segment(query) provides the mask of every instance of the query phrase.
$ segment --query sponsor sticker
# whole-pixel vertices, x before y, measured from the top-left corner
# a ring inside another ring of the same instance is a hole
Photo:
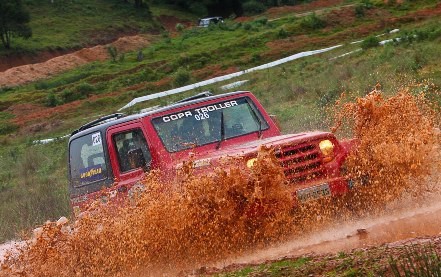
[[[94,146],[101,145],[102,143],[101,136],[99,132],[97,133],[92,134],[92,145]]]
[[[229,101],[206,106],[192,110],[184,111],[179,113],[163,116],[162,119],[163,122],[168,122],[178,120],[182,118],[190,117],[194,117],[197,120],[202,120],[207,119],[210,117],[209,113],[215,111],[224,109],[240,105],[234,100],[230,101]]]
[[[102,169],[101,165],[94,165],[96,166],[91,166],[86,168],[80,169],[80,179],[82,183],[87,183],[92,182],[103,179],[104,175],[103,174],[103,169]]]

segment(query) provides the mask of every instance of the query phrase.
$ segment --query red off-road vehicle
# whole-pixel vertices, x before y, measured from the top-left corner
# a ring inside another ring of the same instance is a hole
[[[168,178],[174,178],[184,161],[188,161],[190,156],[196,168],[210,168],[209,165],[216,165],[220,158],[228,156],[242,156],[252,167],[253,160],[257,155],[258,148],[262,145],[275,148],[276,156],[284,168],[287,179],[291,182],[293,193],[300,202],[327,196],[335,196],[345,193],[349,187],[349,182],[340,173],[341,167],[353,143],[349,141],[338,141],[333,134],[326,132],[314,132],[282,135],[277,125],[264,109],[252,93],[240,91],[214,96],[203,94],[188,98],[166,107],[135,115],[112,114],[84,125],[74,132],[69,141],[69,189],[72,206],[76,212],[92,200],[104,197],[104,201],[129,197],[141,185],[139,181],[150,169],[158,169]]]

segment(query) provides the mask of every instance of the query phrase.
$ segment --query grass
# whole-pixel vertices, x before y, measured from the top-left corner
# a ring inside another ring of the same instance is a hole
[[[0,176],[0,227],[0,242],[15,237],[18,231],[33,228],[36,224],[40,224],[48,220],[55,220],[62,216],[70,213],[68,201],[67,187],[65,179],[66,174],[66,140],[64,140],[47,145],[30,146],[30,142],[25,142],[17,143],[11,140],[3,139],[0,154],[0,165],[2,169]]]
[[[51,1],[37,0],[24,1],[31,15],[30,26],[33,32],[33,37],[27,40],[19,38],[14,38],[12,42],[13,50],[6,50],[0,47],[0,55],[11,54],[18,52],[28,52],[33,53],[44,50],[58,51],[68,49],[83,47],[86,45],[94,44],[115,39],[119,34],[142,31],[146,32],[153,29],[155,23],[147,11],[135,10],[131,4],[126,4],[122,1],[114,0],[107,1],[103,0],[91,1],[82,0],[70,1],[54,1],[51,5]]]
[[[171,37],[166,34],[143,51],[145,57],[143,61],[137,61],[137,53],[127,53],[123,61],[95,62],[44,80],[22,86],[0,90],[0,157],[0,241],[12,238],[19,230],[29,228],[50,218],[69,214],[66,166],[66,141],[45,145],[32,146],[30,142],[34,139],[65,135],[82,124],[102,115],[114,112],[135,97],[172,88],[191,81],[199,81],[228,68],[243,69],[274,60],[274,55],[284,56],[284,52],[272,52],[267,43],[289,43],[300,38],[314,40],[321,36],[324,41],[294,49],[285,49],[291,54],[297,52],[335,44],[338,35],[350,31],[354,26],[337,26],[335,32],[324,33],[320,30],[311,31],[300,26],[301,19],[282,18],[274,22],[258,19],[246,25],[227,21],[224,27],[197,28],[186,30],[179,36]],[[215,93],[223,93],[219,86],[239,80],[247,79],[251,81],[237,89],[252,91],[271,114],[277,114],[286,133],[329,129],[331,115],[326,108],[334,103],[342,91],[351,92],[355,95],[365,95],[379,82],[387,93],[411,80],[420,81],[429,78],[436,86],[441,87],[441,71],[438,62],[441,58],[441,52],[439,18],[419,22],[411,22],[401,28],[409,34],[424,33],[424,39],[408,41],[368,49],[337,59],[330,59],[361,46],[348,44],[355,39],[351,37],[342,42],[347,44],[334,51],[301,59],[270,69],[249,74],[241,78],[138,105],[134,109],[169,103],[203,90],[210,89]],[[29,120],[26,126],[19,129],[14,122],[13,105],[28,103],[44,106],[59,106],[79,99],[82,101],[75,108],[55,114],[49,118]],[[25,131],[34,124],[59,122],[37,132]],[[355,27],[364,26],[364,20],[358,20]],[[163,8],[151,9],[155,13],[161,13]],[[286,31],[283,38],[278,37],[282,29]],[[387,37],[401,36],[401,32]],[[102,22],[112,22],[101,17]],[[104,4],[98,0],[94,5]],[[79,0],[72,5],[83,3]],[[347,268],[348,274],[354,274]],[[428,5],[430,1],[422,1]]]
[[[390,256],[389,263],[393,276],[398,277],[404,276],[408,277],[427,276],[441,276],[441,258],[439,254],[438,254],[434,245],[428,244],[430,245],[416,245],[404,246],[404,250],[402,254],[397,257]]]
[[[310,258],[300,258],[295,260],[284,260],[278,261],[263,265],[247,267],[236,272],[232,273],[220,274],[216,276],[220,277],[234,277],[257,276],[275,276],[273,277],[282,276],[293,276],[292,273],[309,262]]]
[[[387,246],[371,247],[366,249],[349,252],[340,252],[336,254],[316,255],[309,257],[286,259],[275,261],[271,261],[258,265],[235,265],[232,269],[226,268],[222,270],[223,273],[212,274],[208,276],[225,277],[234,277],[257,276],[263,277],[272,276],[327,276],[331,277],[336,276],[342,277],[363,276],[393,276],[397,277],[436,276],[441,276],[441,261],[439,253],[437,249],[440,245],[424,242],[421,244],[398,245],[391,248]]]

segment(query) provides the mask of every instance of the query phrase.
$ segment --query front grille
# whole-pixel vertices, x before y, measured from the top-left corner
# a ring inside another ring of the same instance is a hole
[[[276,152],[276,156],[279,160],[281,165],[284,169],[287,179],[293,183],[300,183],[322,178],[324,174],[322,166],[322,158],[318,148],[317,144],[311,143],[304,143],[299,145],[291,146],[285,146],[281,147],[280,151]]]

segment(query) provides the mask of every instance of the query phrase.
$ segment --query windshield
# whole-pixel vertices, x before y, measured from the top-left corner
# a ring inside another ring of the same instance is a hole
[[[184,110],[174,114],[170,114],[152,119],[153,124],[167,151],[171,152],[175,152],[220,141],[222,139],[227,139],[267,129],[269,125],[248,97],[238,99],[220,102],[215,104],[202,106],[188,110]],[[222,121],[224,122],[223,135],[221,129]]]

